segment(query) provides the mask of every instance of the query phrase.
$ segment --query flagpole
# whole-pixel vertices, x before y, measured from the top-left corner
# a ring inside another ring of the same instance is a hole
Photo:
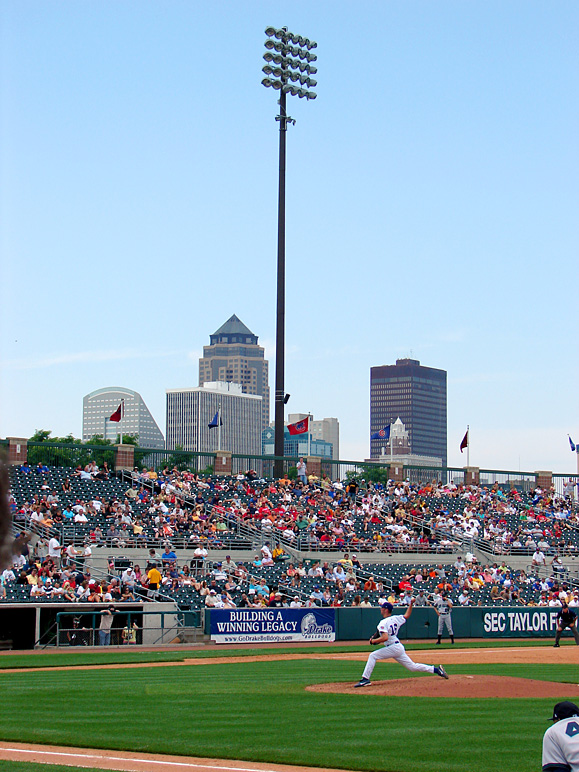
[[[124,444],[123,443],[123,430],[124,408],[124,399],[121,399],[121,411],[120,432],[120,445]]]
[[[311,455],[311,420],[312,416],[308,412],[308,457],[312,456]]]
[[[470,429],[468,424],[467,427],[467,467],[470,467]]]
[[[221,415],[221,402],[219,402],[218,405],[218,451],[221,451],[221,422],[222,424]]]

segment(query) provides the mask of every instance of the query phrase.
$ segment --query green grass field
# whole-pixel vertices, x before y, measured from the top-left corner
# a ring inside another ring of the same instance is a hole
[[[360,645],[334,644],[314,647],[288,647],[224,649],[218,646],[210,649],[191,649],[184,651],[145,651],[121,649],[70,649],[60,652],[49,651],[38,653],[0,655],[0,670],[13,668],[70,667],[96,664],[148,663],[173,661],[177,662],[192,658],[211,658],[229,656],[244,656],[292,654],[299,653],[327,653],[368,652],[368,644]],[[522,640],[518,639],[496,639],[483,641],[461,641],[455,648],[497,648],[537,646],[545,646],[545,639]],[[431,649],[452,649],[451,643],[443,643],[440,647],[429,641],[417,643],[404,643],[407,651]]]
[[[148,668],[13,673],[8,669],[0,673],[0,686],[6,707],[0,729],[2,740],[241,759],[386,772],[505,772],[534,772],[540,768],[541,740],[553,708],[553,699],[494,700],[382,697],[366,693],[332,694],[305,692],[305,685],[333,681],[358,681],[363,666],[359,662],[318,660],[292,660]],[[448,665],[449,673],[493,674],[577,683],[577,667],[572,665]],[[1,657],[2,666],[24,659],[34,666],[98,661],[180,659],[183,653],[81,653]],[[403,678],[413,675],[394,663],[378,664],[374,679]],[[213,656],[268,653],[263,650],[224,651],[211,650]],[[334,652],[361,648],[341,646],[313,650]],[[15,763],[0,762],[0,770],[21,770]],[[61,767],[40,766],[53,772]]]

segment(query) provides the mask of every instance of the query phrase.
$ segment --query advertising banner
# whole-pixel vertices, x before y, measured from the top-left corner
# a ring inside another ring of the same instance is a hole
[[[561,607],[533,607],[531,608],[489,608],[481,609],[482,619],[482,637],[547,637],[555,635],[557,614]],[[475,620],[473,620],[472,628],[472,635],[477,635]],[[479,609],[473,609],[474,614]]]
[[[217,643],[275,643],[325,641],[334,641],[336,636],[335,612],[334,608],[309,608],[305,609],[266,608],[262,609],[213,609],[210,613],[210,638]]]

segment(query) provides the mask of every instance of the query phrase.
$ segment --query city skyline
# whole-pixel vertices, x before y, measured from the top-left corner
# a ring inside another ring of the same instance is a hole
[[[275,280],[278,137],[275,98],[260,84],[265,26],[287,26],[318,41],[318,98],[310,104],[294,99],[288,136],[287,197],[286,369],[287,412],[334,416],[340,420],[340,454],[346,461],[367,458],[370,450],[369,368],[407,357],[448,372],[448,464],[465,465],[459,442],[470,425],[470,463],[488,469],[576,471],[567,436],[578,442],[576,315],[569,279],[576,274],[579,194],[575,128],[579,114],[579,6],[563,0],[557,9],[518,0],[467,5],[456,1],[343,5],[312,4],[297,0],[280,15],[260,0],[249,5],[113,2],[74,4],[6,0],[1,12],[3,141],[0,162],[2,221],[0,243],[4,296],[0,314],[0,435],[31,436],[37,428],[80,435],[79,400],[101,384],[124,384],[142,395],[157,423],[163,425],[166,389],[194,386],[205,339],[233,312],[258,334],[268,362],[275,363]],[[214,56],[216,39],[236,49],[235,79],[227,57]],[[344,61],[357,55],[368,64],[362,77]]]

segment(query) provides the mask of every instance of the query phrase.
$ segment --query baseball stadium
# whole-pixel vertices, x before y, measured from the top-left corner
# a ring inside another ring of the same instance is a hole
[[[556,702],[579,700],[579,651],[577,634],[579,521],[575,476],[486,470],[475,468],[429,470],[309,459],[306,481],[295,479],[296,459],[283,458],[284,476],[275,478],[272,457],[230,457],[218,467],[215,457],[134,448],[38,443],[9,437],[4,443],[8,461],[4,484],[9,490],[0,610],[0,676],[5,707],[0,735],[0,770],[294,770],[308,768],[403,772],[534,770],[541,765],[541,741]],[[362,677],[377,636],[387,630],[379,642],[402,651],[376,662],[371,679]],[[408,668],[408,662],[421,664],[422,673]]]

